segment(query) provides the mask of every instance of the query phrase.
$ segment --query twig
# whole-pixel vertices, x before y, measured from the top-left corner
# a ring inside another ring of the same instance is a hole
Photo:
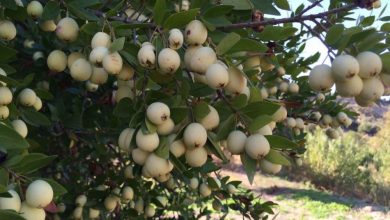
[[[301,16],[308,11],[315,7],[323,1],[324,0],[318,0],[316,1],[306,8],[300,12],[297,16]]]
[[[328,54],[330,53],[334,56],[336,56],[335,52],[330,48],[321,35],[314,30],[308,25],[303,22],[301,24],[304,26],[316,37],[328,48]]]

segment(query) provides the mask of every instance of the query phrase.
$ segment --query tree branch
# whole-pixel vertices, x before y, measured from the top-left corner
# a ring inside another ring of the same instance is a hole
[[[318,0],[316,1],[306,8],[300,12],[297,16],[301,16],[308,11],[315,7],[323,1],[324,0]]]

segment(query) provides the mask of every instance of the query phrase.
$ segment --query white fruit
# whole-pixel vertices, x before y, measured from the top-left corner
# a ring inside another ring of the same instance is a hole
[[[9,116],[9,110],[7,106],[0,106],[0,120],[3,120],[8,118]]]
[[[146,160],[143,168],[146,169],[147,173],[152,177],[156,177],[164,175],[170,172],[172,167],[169,161],[169,160],[162,158],[153,153],[151,153]]]
[[[362,52],[358,54],[356,58],[359,63],[360,68],[359,75],[362,78],[367,79],[365,78],[370,78],[376,76],[381,72],[382,68],[382,62],[380,57],[376,54],[372,52],[368,51],[364,52]]]
[[[151,104],[150,104],[147,109],[146,111],[146,115],[149,121],[153,123],[153,124],[160,125],[162,124],[170,118],[170,111],[169,107],[165,104],[161,102],[155,102]]]
[[[278,122],[280,122],[286,119],[287,117],[287,111],[285,107],[284,106],[280,106],[278,110],[272,115],[273,121]]]
[[[80,196],[76,197],[75,202],[76,206],[82,207],[85,206],[86,202],[87,204],[87,196],[83,195],[78,195]]]
[[[129,166],[126,167],[124,171],[124,175],[126,179],[133,179],[134,177],[133,171],[133,167],[129,165]]]
[[[172,133],[174,129],[175,125],[173,120],[170,118],[167,119],[169,120],[166,120],[163,124],[157,125],[157,133],[160,135],[168,135]]]
[[[185,144],[185,146],[189,149],[198,148],[202,148],[205,144],[207,140],[207,132],[206,130],[201,124],[197,123],[190,123],[185,129],[183,135],[183,140]]]
[[[199,182],[198,178],[194,177],[190,179],[190,185],[189,183],[190,188],[194,190],[198,188],[199,184]]]
[[[333,119],[330,115],[326,114],[324,115],[323,116],[321,122],[325,125],[330,125],[331,124]]]
[[[139,148],[134,148],[136,149],[133,149],[131,153],[132,155],[132,157],[135,163],[140,165],[144,165],[146,160],[148,157],[150,153]]]
[[[207,35],[208,35],[207,29],[201,21],[197,20],[194,20],[187,24],[187,25],[184,32],[185,34],[185,40],[187,44],[192,45],[200,45],[204,43],[207,39]]]
[[[65,53],[63,51],[59,50],[55,50],[51,52],[47,58],[47,62],[48,68],[52,71],[56,72],[60,72],[64,71],[67,65],[67,57]]]
[[[134,209],[140,214],[142,214],[144,211],[144,202],[142,198],[140,198],[135,202],[135,206]]]
[[[329,127],[326,131],[326,135],[331,139],[335,139],[338,138],[339,135],[336,129],[330,128]]]
[[[292,128],[296,127],[296,120],[294,118],[288,117],[285,122],[287,127]]]
[[[142,66],[149,69],[153,69],[155,68],[156,56],[154,47],[150,45],[148,45],[140,48],[137,55],[138,61],[140,64]]]
[[[34,52],[33,56],[33,60],[36,61],[40,59],[44,58],[44,56],[43,52],[39,51],[35,52]]]
[[[35,43],[36,42],[30,39],[25,39],[23,43],[23,46],[26,48],[33,48],[33,46]],[[1,31],[1,27],[0,29]]]
[[[242,131],[236,130],[231,132],[230,132],[227,138],[227,149],[233,154],[241,154],[244,150],[245,148],[245,144],[247,137]]]
[[[122,199],[127,200],[132,200],[134,196],[134,190],[129,186],[125,186],[122,190]]]
[[[36,180],[29,184],[25,194],[27,204],[32,207],[37,208],[43,208],[50,204],[53,199],[53,190],[49,183],[43,180]]]
[[[312,89],[316,91],[327,91],[334,85],[334,81],[331,67],[325,64],[321,64],[323,65],[318,65],[314,67],[311,71],[309,75],[309,84]]]
[[[104,206],[107,211],[110,212],[114,211],[115,207],[116,208],[118,201],[117,197],[115,196],[107,196],[104,201]]]
[[[205,75],[203,75],[193,72],[189,72],[193,75],[194,78],[194,82],[198,82],[200,83],[207,84],[207,81]]]
[[[207,151],[206,149],[202,147],[198,147],[198,148],[191,149],[187,149],[185,153],[186,162],[192,167],[200,167],[206,163],[207,159]]]
[[[272,130],[270,126],[268,125],[266,125],[261,128],[257,130],[257,133],[263,135],[272,135]]]
[[[380,78],[383,84],[386,88],[389,87],[390,87],[390,74],[388,73],[381,73],[380,76]]]
[[[277,72],[278,76],[282,76],[286,74],[286,71],[284,67],[280,66],[277,68]]]
[[[158,147],[159,143],[159,137],[157,133],[144,134],[142,130],[143,129],[139,129],[136,135],[136,143],[138,147],[142,150],[149,152],[151,152],[155,150]]]
[[[261,59],[261,69],[264,71],[270,71],[274,69],[275,67],[275,65],[273,63],[269,62],[267,58],[264,56],[262,56]]]
[[[271,86],[273,87],[268,88],[268,93],[271,95],[275,95],[277,93],[278,89],[276,86]]]
[[[75,60],[70,69],[70,73],[73,79],[77,81],[86,81],[91,77],[92,73],[92,68],[91,64],[85,59],[82,58]]]
[[[360,94],[363,88],[363,83],[362,79],[358,76],[357,76],[350,78],[343,82],[336,82],[336,91],[340,96],[345,97],[351,97],[356,96]]]
[[[270,146],[267,140],[263,135],[257,134],[253,134],[246,139],[245,148],[246,153],[252,158],[255,159],[260,159],[267,155],[270,150]]]
[[[270,127],[271,131],[274,129],[275,129],[276,125],[276,122],[272,121],[267,125]]]
[[[0,69],[0,75],[5,76],[7,76],[6,72],[1,68]],[[4,82],[0,81],[0,86],[5,86],[8,85]]]
[[[115,53],[107,53],[104,57],[102,62],[103,66],[104,69],[110,74],[116,75],[119,74],[122,69],[123,65],[123,61],[122,58],[118,52],[113,52]]]
[[[202,183],[199,188],[199,190],[200,194],[204,197],[206,197],[212,194],[210,193],[212,192],[211,189],[207,184],[203,183]]]
[[[229,193],[231,194],[235,194],[237,192],[237,188],[233,185],[232,184],[228,184],[227,187]]]
[[[263,87],[260,89],[261,96],[263,100],[264,99],[268,98],[269,95],[267,89]]]
[[[13,96],[11,90],[7,87],[0,87],[0,106],[3,105],[7,105],[11,103],[12,101]]]
[[[342,112],[339,112],[337,115],[337,120],[338,118],[339,122],[343,124],[346,123],[347,119],[348,121],[348,115],[347,117],[346,113]]]
[[[41,110],[43,103],[42,105],[42,100],[37,96],[34,104],[33,105],[34,109],[37,111]]]
[[[132,98],[134,98],[134,94],[132,90],[130,90],[132,89],[126,86],[122,86],[124,87],[119,87],[115,94],[115,97],[116,103],[119,103],[121,99],[126,98],[134,99]]]
[[[361,97],[357,96],[355,97],[355,101],[359,106],[364,107],[368,107],[374,105],[375,102],[374,101],[362,99]]]
[[[99,219],[100,214],[100,210],[91,208],[89,210],[89,219]]]
[[[31,207],[25,202],[23,202],[20,209],[20,216],[27,220],[45,220],[46,214],[44,210],[45,209],[39,208],[35,208]]]
[[[18,98],[19,103],[25,106],[33,106],[35,102],[37,97],[35,92],[32,90],[28,88],[24,89],[19,93]]]
[[[106,83],[108,79],[108,74],[105,70],[104,68],[94,67],[93,66],[92,74],[89,80],[92,83],[99,85]]]
[[[290,93],[297,94],[299,91],[299,85],[295,83],[291,83],[290,82],[289,87],[288,89]]]
[[[166,207],[168,205],[168,201],[167,197],[163,196],[157,196],[156,199],[157,200],[160,202],[163,207]]]
[[[145,216],[151,218],[149,217],[153,217],[154,216],[156,211],[155,212],[155,207],[151,205],[149,205],[145,207]]]
[[[45,20],[47,21],[40,22],[39,25],[42,31],[49,32],[53,32],[55,31],[57,26],[54,21],[55,20]]]
[[[56,32],[57,37],[62,40],[69,42],[72,42],[76,40],[78,36],[79,28],[79,27],[76,21],[72,18],[67,17],[60,20],[57,25]]]
[[[266,173],[272,174],[276,174],[276,173],[280,172],[280,171],[282,167],[280,164],[275,164],[264,159],[262,160],[260,160],[259,166],[262,171]]]
[[[381,0],[378,0],[372,3],[372,7],[376,9],[381,7]]]
[[[32,1],[27,5],[27,14],[33,18],[35,19],[41,17],[41,16],[43,12],[43,8],[42,4],[38,1],[34,1],[36,0]]]
[[[107,33],[101,32],[97,32],[93,37],[91,41],[91,45],[92,49],[93,49],[97,47],[104,47],[108,48],[111,44],[111,38]]]
[[[158,55],[158,64],[161,72],[165,74],[173,74],[176,72],[180,65],[180,57],[178,53],[174,50],[170,48],[163,48]]]
[[[363,80],[363,88],[361,92],[358,96],[360,99],[370,101],[375,101],[379,99],[384,93],[384,86],[380,79],[376,77],[375,78],[371,78]]]
[[[333,76],[336,82],[344,82],[352,78],[359,73],[359,64],[358,62],[353,56],[349,55],[340,55],[333,60],[332,65],[332,70]]]
[[[229,80],[229,74],[226,68],[220,64],[216,63],[209,66],[205,74],[207,84],[212,88],[215,89],[220,89],[224,87],[228,84]]]
[[[247,101],[249,101],[250,97],[250,89],[247,85],[242,92],[239,94],[242,94],[246,96],[247,97]]]
[[[179,157],[180,157],[185,154],[186,148],[183,141],[181,140],[177,140],[173,142],[170,146],[170,151],[174,156],[178,158]]]
[[[154,178],[159,182],[162,183],[166,182],[171,178],[171,174],[169,173],[161,175],[160,175]]]
[[[170,48],[176,50],[182,47],[183,43],[183,39],[184,37],[181,31],[180,30],[175,28],[170,30],[168,39],[169,45]]]
[[[194,54],[201,46],[197,45],[199,46],[189,46],[185,51],[184,57],[184,61],[185,67],[188,69],[186,70],[192,71],[191,66],[191,60]]]
[[[86,84],[86,90],[89,92],[96,92],[98,90],[99,86],[98,84],[95,84],[89,81],[87,81]]]
[[[190,68],[191,70],[200,74],[205,74],[205,73],[210,65],[213,64],[217,62],[217,58],[216,54],[212,48],[208,47],[201,47],[195,51],[191,59],[190,64]]]
[[[101,46],[99,47],[95,47],[91,52],[89,56],[89,60],[92,64],[100,66],[102,65],[103,59],[109,52],[107,48],[105,47],[101,47]]]
[[[133,78],[135,71],[131,66],[126,63],[123,63],[122,69],[117,76],[118,79],[125,81],[131,80]]]
[[[211,130],[217,127],[218,127],[220,120],[219,115],[216,109],[213,107],[209,105],[210,112],[198,122],[207,130]]]
[[[132,147],[131,146],[132,139],[135,131],[135,129],[129,128],[125,128],[121,133],[118,139],[118,145],[120,149],[126,152],[129,152]]]
[[[65,212],[66,208],[66,205],[64,203],[60,203],[57,205],[57,209],[58,213],[62,213]]]
[[[322,93],[318,93],[316,96],[316,100],[320,102],[321,102],[325,100],[325,95]]]
[[[287,92],[289,88],[289,83],[285,81],[284,81],[280,83],[278,87],[279,91],[283,92]]]
[[[9,41],[15,38],[16,36],[17,31],[15,26],[11,21],[7,20],[0,20],[0,39],[7,41]]]
[[[245,60],[245,63],[244,61],[243,66],[244,70],[253,70],[251,69],[257,70],[257,74],[260,74],[261,72],[262,71],[260,66],[261,60],[259,56],[252,56]]]
[[[17,192],[13,190],[8,190],[8,193],[12,195],[11,196],[10,198],[2,197],[0,197],[0,210],[13,210],[17,212],[19,212],[21,205],[21,200]]]
[[[229,77],[229,81],[225,88],[224,89],[229,92],[233,94],[240,94],[246,88],[247,84],[247,80],[242,72],[237,68],[232,66],[228,69]]]
[[[84,55],[82,53],[78,52],[73,52],[70,54],[69,55],[67,59],[67,67],[70,69],[73,63],[77,60],[81,58],[85,59]]]
[[[28,133],[27,125],[21,120],[18,119],[11,122],[11,123],[15,131],[20,134],[20,137],[21,135],[24,139],[27,135]]]

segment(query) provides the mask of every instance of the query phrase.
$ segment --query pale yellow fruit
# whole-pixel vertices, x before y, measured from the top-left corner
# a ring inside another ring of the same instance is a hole
[[[176,72],[180,65],[180,57],[178,53],[174,50],[170,48],[163,48],[158,55],[158,63],[160,71],[165,74],[173,74]]]
[[[144,202],[142,198],[139,198],[135,203],[134,209],[140,214],[144,213]]]
[[[246,139],[245,146],[245,150],[246,152],[251,158],[256,159],[260,159],[267,155],[270,150],[270,146],[268,141],[267,140],[263,135],[257,134],[253,134]]]
[[[129,166],[126,167],[124,171],[124,175],[126,179],[130,179],[134,178],[133,169],[133,167],[129,165]]]
[[[199,45],[195,45],[197,46],[190,46],[185,50],[184,59],[184,63],[187,70],[192,71],[191,66],[191,60],[195,52],[202,46]]]
[[[186,0],[182,0],[181,3],[181,9],[179,4],[175,4],[175,10],[176,12],[183,11],[188,11],[190,7],[190,3],[191,5],[190,1]]]
[[[126,152],[129,152],[132,147],[131,144],[132,140],[134,135],[135,129],[129,128],[125,128],[121,133],[118,139],[118,145],[120,149]]]
[[[372,52],[368,51],[364,52],[360,52],[356,58],[358,62],[360,67],[359,76],[364,79],[369,78],[376,76],[381,72],[382,68],[382,62],[380,56]]]
[[[87,196],[83,195],[78,195],[80,196],[76,197],[75,202],[76,206],[82,207],[85,206],[86,202],[87,204]]]
[[[131,153],[132,155],[132,157],[135,163],[140,165],[144,165],[146,160],[148,157],[150,153],[150,152],[145,151],[139,148],[134,148],[136,149],[133,149]]]
[[[97,32],[93,37],[91,41],[91,46],[93,49],[97,47],[104,47],[108,48],[111,44],[111,37],[107,33],[101,32]]]
[[[142,131],[142,129],[139,129],[136,135],[136,143],[138,147],[139,148],[143,150],[148,152],[152,152],[158,147],[159,143],[159,137],[157,133],[144,134]]]
[[[296,125],[296,120],[294,118],[288,117],[285,122],[286,126],[290,128],[294,128]]]
[[[191,70],[200,74],[205,74],[205,73],[211,64],[213,64],[217,62],[217,58],[216,54],[212,48],[208,47],[201,47],[195,51],[191,59],[190,64],[190,68]]]
[[[268,57],[262,56],[261,57],[261,62],[260,60],[261,68],[264,71],[272,71],[275,67],[275,65],[269,61],[270,60],[266,58]]]
[[[64,203],[60,203],[57,205],[57,209],[58,213],[62,213],[65,212],[66,208],[66,205]]]
[[[26,88],[19,93],[18,98],[19,103],[25,106],[33,106],[35,102],[37,97],[35,92],[32,89]]]
[[[82,58],[75,60],[70,69],[70,73],[73,79],[77,81],[86,81],[91,77],[92,73],[92,68],[91,64],[85,59]]]
[[[0,210],[13,210],[17,212],[19,212],[21,205],[21,200],[17,192],[13,190],[8,190],[8,192],[11,196],[10,198],[2,197],[0,197]]]
[[[125,81],[127,81],[131,80],[134,76],[135,72],[134,68],[127,64],[128,63],[123,63],[123,65],[122,69],[117,76],[118,79]]]
[[[297,136],[299,136],[301,133],[301,129],[300,129],[296,127],[293,128],[293,133]]]
[[[338,131],[332,128],[328,128],[325,133],[326,133],[327,136],[331,139],[335,139],[339,137],[339,133],[337,132]]]
[[[86,90],[89,92],[96,92],[98,90],[99,86],[98,84],[95,84],[90,81],[87,81],[86,84]]]
[[[336,82],[336,91],[340,96],[345,97],[351,97],[356,96],[360,94],[363,88],[363,83],[362,79],[358,76],[357,76],[350,78],[343,82]]]
[[[249,101],[250,97],[250,88],[247,86],[246,86],[243,91],[242,90],[240,94],[242,94],[246,96],[247,97],[247,101]]]
[[[30,39],[25,39],[23,43],[23,46],[26,48],[33,48],[33,46],[35,43],[36,42]],[[0,29],[1,31],[1,27]]]
[[[322,116],[320,112],[316,111],[314,112],[312,112],[310,117],[314,120],[317,121],[319,121],[320,120]]]
[[[389,87],[390,87],[390,74],[388,73],[382,73],[379,75],[381,80],[383,84],[386,88]]]
[[[81,58],[85,59],[85,57],[82,53],[78,52],[71,52],[73,53],[69,54],[67,61],[67,65],[69,69],[70,69],[73,63],[77,60]]]
[[[263,135],[272,135],[272,130],[270,126],[268,125],[266,125],[261,128],[257,130],[257,133]]]
[[[89,211],[89,219],[99,219],[100,214],[100,210],[92,208],[90,208]]]
[[[1,68],[0,69],[0,75],[5,76],[7,76],[6,72]],[[5,86],[8,84],[4,83],[6,82],[0,81],[0,88],[1,86]]]
[[[297,94],[299,91],[299,85],[295,83],[291,83],[290,82],[289,87],[288,89],[290,93]]]
[[[39,51],[35,52],[34,52],[33,56],[33,60],[36,61],[40,59],[44,58],[44,56],[43,52]]]
[[[260,92],[262,99],[267,99],[269,95],[267,89],[263,87],[260,89]]]
[[[228,84],[229,80],[229,74],[226,68],[222,65],[218,63],[217,63],[210,65],[207,69],[206,74],[205,72],[206,81],[209,86],[214,89],[219,89],[223,88]]]
[[[162,124],[170,118],[170,111],[169,107],[165,104],[161,102],[155,102],[151,104],[150,104],[147,109],[146,111],[146,115],[149,121],[153,123],[153,124],[160,125]]]
[[[170,151],[174,156],[178,158],[179,157],[180,157],[185,154],[186,149],[183,141],[181,140],[177,140],[173,142],[170,146]]]
[[[118,203],[118,200],[116,196],[110,196],[112,195],[108,196],[107,196],[104,201],[104,206],[107,211],[110,212],[114,211],[114,210],[116,207]]]
[[[38,1],[34,1],[36,0],[32,1],[27,5],[27,14],[33,18],[35,19],[41,17],[41,16],[43,12],[43,8],[42,4]]]
[[[24,7],[24,5],[22,1],[23,0],[15,0],[16,5],[22,7]]]
[[[261,64],[261,58],[258,56],[252,56],[245,60],[245,62],[243,64],[243,68],[246,70],[257,70],[257,74],[260,74],[262,70],[261,69],[260,62]]]
[[[139,64],[142,66],[149,69],[154,69],[155,67],[156,59],[155,48],[151,45],[145,45],[147,46],[142,46],[138,52],[137,56]]]
[[[122,69],[123,65],[123,61],[122,58],[118,52],[113,52],[115,53],[107,53],[104,57],[102,62],[103,66],[104,69],[110,74],[116,75],[119,74]]]
[[[142,169],[142,176],[147,179],[153,178],[152,177],[149,173],[147,169],[146,170],[144,166]]]
[[[359,63],[353,56],[349,55],[340,55],[333,60],[332,65],[332,70],[333,76],[336,82],[344,82],[352,78],[358,74],[360,69],[359,67]]]
[[[206,116],[202,118],[199,122],[206,130],[211,130],[217,127],[218,127],[220,120],[219,115],[216,109],[213,107],[209,105],[208,108],[209,106],[210,111]]]
[[[227,138],[227,148],[230,153],[235,154],[240,154],[244,151],[245,147],[245,144],[247,137],[243,132],[239,130],[235,130],[235,131],[230,132]]]
[[[200,45],[204,43],[207,39],[208,34],[207,29],[203,23],[200,21],[198,20],[194,20],[187,24],[187,25],[184,32],[185,34],[185,42],[190,45]]]
[[[57,37],[62,40],[69,42],[72,42],[76,40],[78,36],[79,28],[78,24],[77,23],[73,18],[67,17],[60,20],[57,25],[56,32]]]
[[[10,114],[8,107],[6,106],[0,106],[0,120],[4,120],[8,118],[9,116],[9,112]]]
[[[225,88],[224,89],[228,92],[232,93],[233,94],[240,94],[246,88],[247,84],[247,80],[242,72],[237,68],[233,66],[232,66],[228,69],[229,77],[229,81]]]
[[[312,89],[316,91],[327,91],[334,85],[334,81],[331,67],[325,64],[321,64],[323,65],[318,65],[314,67],[311,71],[309,75],[309,84]]]
[[[270,87],[268,88],[268,92],[270,95],[274,95],[278,92],[278,88],[275,86]]]
[[[160,175],[154,178],[159,182],[162,183],[166,182],[171,178],[171,174],[169,173],[161,175]]]
[[[134,97],[134,93],[130,87],[124,86],[123,87],[119,87],[115,94],[115,99],[117,103],[119,103],[121,99],[126,98],[128,98],[133,99]]]
[[[198,147],[198,148],[191,149],[187,149],[185,153],[186,162],[192,167],[200,167],[206,163],[207,159],[207,151],[206,149],[202,147]]]
[[[45,209],[39,208],[30,207],[26,202],[23,202],[20,209],[20,216],[27,220],[45,220],[46,214],[44,210]]]
[[[332,121],[330,125],[332,128],[336,128],[340,127],[340,124],[337,118],[338,117],[332,117]]]
[[[43,208],[50,204],[53,199],[53,190],[49,183],[43,180],[36,180],[29,184],[25,194],[27,204],[32,207],[37,208]]]
[[[343,124],[347,122],[346,121],[348,120],[348,118],[347,114],[343,112],[339,112],[337,115],[337,118],[339,122]]]
[[[129,19],[133,21],[138,21],[143,22],[148,20],[149,18],[144,15],[139,13],[135,10],[133,8],[129,8],[125,10],[125,14],[129,17],[126,19]]]
[[[202,148],[205,144],[207,140],[207,132],[205,128],[199,123],[190,123],[185,129],[183,135],[183,140],[185,144],[185,146],[189,149],[198,148]]]
[[[89,80],[92,83],[99,85],[106,83],[108,79],[108,74],[105,70],[104,68],[94,67],[93,66],[92,74]]]
[[[149,217],[153,217],[154,216],[156,211],[155,212],[155,207],[151,205],[149,205],[145,207],[145,216],[151,218]]]
[[[289,88],[289,83],[285,81],[284,81],[280,83],[278,87],[279,91],[283,92],[287,92]]]
[[[40,22],[39,25],[42,31],[49,32],[53,32],[55,31],[57,26],[56,25],[54,21],[55,20],[45,20],[47,21]]]
[[[304,126],[304,122],[302,118],[297,118],[295,119],[296,123],[296,127],[300,129],[304,129],[305,125]]]
[[[0,87],[0,106],[3,105],[7,105],[11,103],[12,101],[13,96],[11,90],[7,87]]]
[[[89,56],[89,60],[92,64],[96,65],[101,66],[103,62],[103,58],[109,53],[108,49],[105,47],[95,47],[91,52]]]
[[[194,190],[198,188],[199,184],[199,182],[198,178],[194,177],[190,179],[190,185],[189,183],[190,188]]]
[[[207,184],[203,183],[202,183],[199,188],[199,193],[204,197],[210,196],[212,192],[210,187]]]
[[[316,96],[316,100],[320,102],[324,101],[326,97],[325,96],[323,93],[318,93]]]
[[[37,111],[41,110],[43,105],[42,102],[42,101],[37,95],[35,103],[33,105],[34,109]]]
[[[378,0],[372,3],[372,7],[376,9],[381,7],[381,0]]]
[[[50,70],[56,72],[60,72],[64,71],[67,65],[67,57],[65,53],[63,51],[59,50],[55,50],[51,52],[47,58],[47,65]]]
[[[124,201],[128,200],[132,200],[134,196],[134,190],[129,186],[125,186],[122,190],[122,199],[126,200]]]
[[[280,122],[286,119],[287,117],[287,111],[285,107],[284,106],[280,106],[278,110],[272,115],[273,121],[278,122]]]
[[[207,80],[205,76],[206,75],[203,75],[193,72],[190,73],[192,74],[194,78],[194,82],[198,82],[200,83],[207,84]]]
[[[163,196],[158,196],[157,195],[156,200],[158,200],[163,207],[166,207],[168,205],[168,201],[167,197]]]
[[[280,66],[278,67],[277,68],[277,74],[278,76],[282,76],[286,74],[286,71],[284,67]]]
[[[274,129],[275,129],[276,125],[276,122],[272,121],[267,125],[270,127],[271,131]]]
[[[169,35],[168,39],[169,45],[170,48],[176,50],[181,48],[183,44],[184,37],[182,33],[179,29],[175,28],[169,31]]]
[[[330,115],[326,114],[322,116],[322,118],[321,122],[325,125],[330,125],[331,124],[333,119]]]
[[[173,120],[170,118],[167,119],[169,120],[166,120],[163,124],[157,125],[157,133],[160,135],[168,135],[172,133],[174,129],[175,125]]]
[[[268,161],[264,159],[263,159],[259,161],[259,166],[261,170],[261,171],[270,174],[274,174],[279,173],[282,167],[280,164],[276,164]]]
[[[358,96],[360,99],[370,101],[375,101],[379,99],[384,93],[384,86],[380,79],[377,77],[373,78],[371,78],[363,80],[363,88],[361,92]]]
[[[7,41],[9,41],[15,38],[17,33],[16,27],[15,26],[11,21],[7,20],[0,20],[0,39]]]
[[[156,177],[164,175],[171,171],[171,166],[169,162],[169,160],[162,158],[153,153],[151,153],[147,158],[144,165],[144,169],[146,169],[148,173],[151,177]]]
[[[375,103],[374,101],[362,99],[361,97],[357,96],[355,97],[355,101],[359,106],[364,107],[368,107],[374,105]]]

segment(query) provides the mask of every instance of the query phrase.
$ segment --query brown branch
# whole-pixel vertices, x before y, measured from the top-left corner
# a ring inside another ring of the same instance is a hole
[[[301,16],[308,11],[315,7],[323,1],[324,0],[318,0],[316,1],[306,8],[300,12],[297,16]]]

